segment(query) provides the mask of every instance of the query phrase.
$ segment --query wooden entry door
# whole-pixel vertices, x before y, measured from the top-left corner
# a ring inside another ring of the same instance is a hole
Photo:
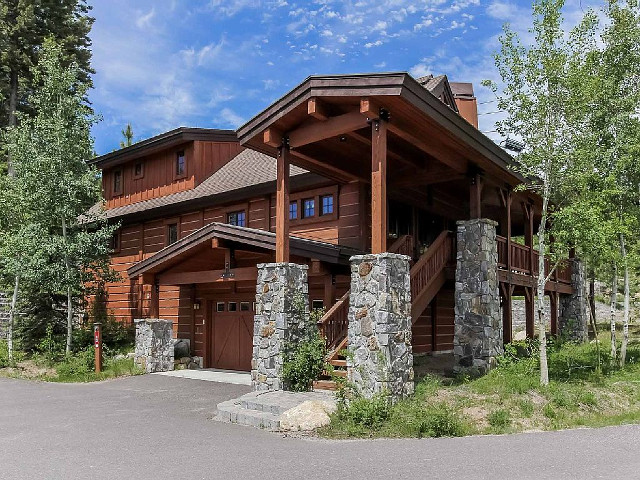
[[[214,310],[217,303],[213,302],[213,308],[208,310],[211,312],[209,346],[210,367],[222,369],[245,371],[250,371],[253,347],[253,311],[226,311],[220,312]]]

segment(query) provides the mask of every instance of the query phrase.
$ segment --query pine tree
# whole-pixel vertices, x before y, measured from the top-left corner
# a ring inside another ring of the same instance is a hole
[[[131,125],[131,123],[127,123],[126,129],[122,130],[121,132],[124,138],[124,140],[120,142],[120,147],[123,148],[130,146],[133,144],[133,133]]]

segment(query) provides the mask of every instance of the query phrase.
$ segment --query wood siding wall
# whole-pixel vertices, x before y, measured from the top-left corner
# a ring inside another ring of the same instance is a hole
[[[238,143],[230,142],[209,142],[195,141],[144,157],[110,169],[104,170],[102,180],[103,193],[107,209],[130,204],[194,188],[231,159],[241,152],[242,148]],[[175,164],[177,153],[184,150],[186,166],[186,175],[182,178],[176,179],[175,174]],[[114,172],[122,171],[122,195],[115,195],[113,191]],[[134,178],[134,172],[135,164],[143,162],[143,174],[141,178]]]
[[[435,308],[436,317],[435,328],[435,351],[447,351],[453,349],[454,320],[454,292],[453,285],[445,285],[436,296],[432,303],[428,305],[423,313],[414,324],[412,330],[412,345],[414,354],[427,353],[434,351],[433,326],[432,314],[435,301]]]

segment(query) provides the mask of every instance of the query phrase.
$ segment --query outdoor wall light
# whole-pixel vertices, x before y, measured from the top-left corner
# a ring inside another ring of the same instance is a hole
[[[199,300],[195,300],[193,304],[193,309],[195,310],[199,310],[201,305],[201,301]]]

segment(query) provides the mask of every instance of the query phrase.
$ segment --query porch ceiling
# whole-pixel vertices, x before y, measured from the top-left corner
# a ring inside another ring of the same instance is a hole
[[[309,170],[338,181],[359,179],[370,182],[371,134],[370,120],[377,118],[385,111],[389,113],[387,153],[389,165],[389,193],[413,190],[424,193],[425,187],[436,189],[446,183],[465,185],[465,176],[480,169],[502,186],[515,186],[523,180],[507,167],[514,160],[499,147],[421,85],[407,73],[386,73],[354,75],[312,76],[240,128],[237,133],[241,144],[275,157],[284,137],[288,137],[291,149],[291,162]]]

